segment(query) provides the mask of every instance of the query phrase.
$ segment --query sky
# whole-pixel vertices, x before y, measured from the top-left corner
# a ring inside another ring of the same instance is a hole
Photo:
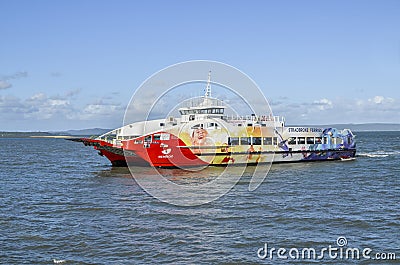
[[[364,123],[375,122],[400,123],[400,1],[340,1],[173,1],[126,1],[76,0],[44,1],[0,0],[0,131],[52,131],[89,128],[114,128],[122,126],[124,112],[134,91],[151,75],[170,65],[191,60],[213,60],[232,65],[250,76],[259,86],[268,100],[275,115],[285,116],[287,123],[298,124]]]

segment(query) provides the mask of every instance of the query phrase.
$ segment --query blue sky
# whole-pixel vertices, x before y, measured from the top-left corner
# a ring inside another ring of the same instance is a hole
[[[274,114],[285,115],[289,124],[307,124],[386,122],[400,123],[400,1],[42,1],[0,0],[1,19],[0,24],[1,43],[0,54],[0,130],[59,130],[97,127],[110,128],[121,126],[125,108],[136,88],[153,73],[172,64],[184,61],[201,59],[219,61],[238,68],[250,76],[260,87],[270,102]]]

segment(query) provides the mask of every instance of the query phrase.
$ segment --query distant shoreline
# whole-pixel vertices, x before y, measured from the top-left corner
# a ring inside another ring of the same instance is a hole
[[[93,135],[69,135],[53,134],[46,132],[0,132],[0,138],[39,138],[44,139],[42,138],[47,138],[56,139],[54,138],[61,139],[66,139],[84,137],[89,137]]]
[[[73,138],[77,138],[77,136],[72,136],[68,135],[70,136],[64,135],[56,135],[42,136],[32,135],[34,136],[25,137],[28,138],[57,138],[66,139]]]

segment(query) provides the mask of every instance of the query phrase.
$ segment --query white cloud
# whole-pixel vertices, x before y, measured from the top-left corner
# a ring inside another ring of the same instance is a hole
[[[375,97],[368,99],[368,102],[371,102],[375,104],[389,104],[394,102],[395,100],[395,99],[388,97],[379,96],[375,96]]]
[[[322,99],[318,100],[316,100],[312,103],[315,105],[316,105],[319,110],[324,110],[333,108],[333,106],[332,101],[325,98]]]
[[[0,122],[3,130],[61,130],[75,128],[81,128],[102,127],[109,128],[122,126],[125,106],[117,102],[113,102],[109,99],[104,98],[89,102],[82,106],[79,98],[75,97],[81,90],[72,90],[63,95],[50,96],[44,93],[40,93],[34,94],[27,98],[23,99],[11,96],[0,96]]]
[[[121,105],[105,104],[88,104],[83,110],[82,114],[87,115],[98,115],[105,116],[103,115],[109,116],[115,114],[116,111],[118,111],[122,110],[120,106]]]
[[[73,111],[73,107],[70,104],[69,100],[49,97],[43,93],[39,93],[34,95],[23,102],[23,106],[29,111],[26,111],[24,117],[27,118],[41,120],[46,119],[50,119],[56,117],[62,117]]]
[[[25,99],[9,96],[0,96],[0,120],[3,129],[14,130],[16,124],[23,124],[19,127],[28,130],[40,128],[44,130],[50,129],[55,130],[73,128],[105,127],[109,128],[121,126],[126,106],[111,99],[103,98],[88,102],[82,106],[80,99],[75,96],[80,92],[78,90],[59,96],[50,96],[43,93],[35,94]],[[286,117],[287,124],[321,124],[344,123],[387,122],[400,123],[400,100],[395,98],[380,96],[354,99],[344,98],[318,98],[307,101],[298,101],[289,98],[285,99],[271,100],[273,114]],[[170,105],[159,102],[159,108],[153,109],[156,114],[160,113],[165,117],[170,110]],[[135,120],[142,120],[147,113],[140,109],[135,109]],[[153,102],[143,99],[136,107],[151,106]],[[172,103],[180,100],[176,98],[168,98]],[[164,108],[165,112],[161,113]]]
[[[1,75],[0,78],[0,90],[2,89],[6,89],[12,87],[12,84],[9,82],[10,80],[24,78],[28,76],[28,72],[24,71],[20,71],[22,72],[17,72],[13,74],[9,75]]]
[[[382,104],[383,100],[384,102],[384,97],[382,96],[375,96],[374,98],[370,99],[367,100],[370,102],[374,102],[376,104]]]
[[[379,96],[365,99],[351,99],[341,98],[329,99],[325,98],[311,101],[313,103],[305,102],[294,102],[289,99],[285,102],[271,106],[275,115],[281,115],[286,117],[288,124],[318,124],[341,123],[357,123],[380,122],[387,122],[400,123],[400,100],[394,98]]]
[[[18,71],[20,72],[16,72],[10,75],[2,75],[0,78],[1,80],[5,80],[5,81],[9,80],[16,79],[24,78],[28,76],[28,72],[26,71]]]
[[[72,97],[76,96],[81,92],[81,88],[76,88],[78,89],[74,89],[66,92],[68,93],[65,94],[66,97]]]
[[[4,80],[0,80],[0,89],[6,89],[12,87],[12,84],[11,84]]]

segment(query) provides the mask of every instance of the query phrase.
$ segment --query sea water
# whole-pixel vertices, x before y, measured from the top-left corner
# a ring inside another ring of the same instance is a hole
[[[181,207],[164,203],[150,196],[135,182],[126,168],[112,168],[106,159],[97,155],[95,150],[77,143],[58,139],[0,139],[0,149],[2,156],[0,164],[0,239],[1,245],[0,264],[253,264],[284,264],[289,261],[302,264],[319,260],[296,257],[296,249],[314,248],[319,256],[322,248],[338,248],[338,238],[346,239],[346,247],[372,250],[371,255],[377,253],[396,253],[398,263],[400,251],[400,132],[356,132],[358,153],[356,161],[335,161],[273,165],[268,175],[260,187],[254,191],[248,191],[250,176],[243,176],[234,188],[219,199],[201,206]],[[326,251],[321,263],[338,264],[371,263],[361,257],[357,259],[331,258]],[[187,174],[177,169],[164,169],[163,173],[178,178],[187,178]],[[265,245],[270,252],[273,247],[272,257],[264,255]],[[279,248],[287,250],[281,257],[276,256]],[[376,264],[396,263],[396,261],[375,261]],[[220,168],[208,168],[210,175]]]

